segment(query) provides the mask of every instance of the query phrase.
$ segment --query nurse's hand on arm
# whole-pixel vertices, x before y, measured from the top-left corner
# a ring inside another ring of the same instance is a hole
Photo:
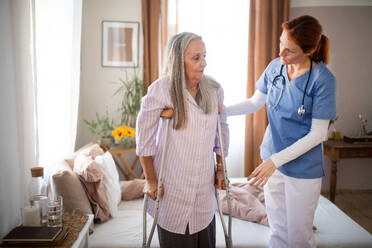
[[[252,97],[241,102],[227,107],[226,110],[227,116],[240,115],[253,113],[257,111],[262,108],[265,104],[267,95],[263,93],[259,90],[257,89],[254,93]]]
[[[256,187],[265,185],[271,175],[274,173],[275,169],[293,160],[302,155],[314,147],[323,142],[327,140],[327,133],[329,122],[329,120],[321,119],[312,119],[312,123],[311,128],[309,133],[288,147],[279,152],[274,154],[267,160],[260,164],[252,173],[248,178],[249,180],[255,177],[250,184],[251,185]]]
[[[145,178],[145,185],[143,191],[143,192],[148,195],[151,199],[156,200],[157,188],[158,184],[158,180],[157,180],[153,164],[153,160],[152,156],[140,156],[139,158],[144,172]],[[162,187],[160,194],[161,197],[164,193],[164,187]]]

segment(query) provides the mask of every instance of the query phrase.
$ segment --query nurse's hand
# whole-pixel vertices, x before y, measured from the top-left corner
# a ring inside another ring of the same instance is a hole
[[[143,193],[148,195],[151,199],[156,200],[157,192],[158,181],[156,180],[145,180],[145,184],[144,186]],[[164,193],[164,188],[162,187],[160,195],[161,197]]]
[[[275,164],[273,163],[271,159],[268,159],[263,162],[252,172],[248,178],[248,180],[252,180],[250,179],[254,178],[250,183],[251,186],[255,186],[256,188],[260,186],[263,187],[266,183],[272,174],[275,172],[276,168]]]

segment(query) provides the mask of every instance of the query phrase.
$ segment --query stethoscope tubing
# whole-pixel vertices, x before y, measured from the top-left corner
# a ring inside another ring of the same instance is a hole
[[[281,86],[280,94],[279,95],[274,105],[269,104],[268,107],[271,109],[275,109],[278,105],[282,96],[284,88],[285,82],[286,82],[285,78],[282,73],[284,66],[285,65],[281,65],[280,71],[279,75],[275,76],[269,89],[268,96],[269,98],[273,86],[279,78],[282,78],[283,82]],[[304,106],[305,97],[309,81],[311,76],[312,70],[312,60],[310,60],[310,65],[309,74],[306,82],[305,87],[303,94],[301,105],[298,110],[298,114],[300,115],[304,115],[306,111],[306,110]]]

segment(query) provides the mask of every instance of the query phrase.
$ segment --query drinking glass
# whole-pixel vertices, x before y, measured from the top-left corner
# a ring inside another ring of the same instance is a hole
[[[62,196],[57,196],[53,199],[49,200],[48,205],[48,226],[53,227],[60,227],[62,226],[63,214],[63,200]]]

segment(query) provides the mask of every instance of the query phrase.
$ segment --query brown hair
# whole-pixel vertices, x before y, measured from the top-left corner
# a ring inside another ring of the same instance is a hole
[[[323,63],[328,64],[329,62],[329,49],[330,47],[329,40],[322,32],[322,27],[316,18],[308,15],[304,15],[293,19],[282,24],[282,28],[287,31],[290,37],[300,46],[304,53],[313,52],[310,57],[313,61],[318,62],[322,61]]]

